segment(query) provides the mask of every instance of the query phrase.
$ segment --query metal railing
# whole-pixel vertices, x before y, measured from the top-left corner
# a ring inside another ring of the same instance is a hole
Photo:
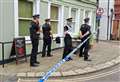
[[[4,68],[5,61],[4,56],[4,48],[5,44],[9,44],[13,42],[14,41],[10,42],[0,42],[0,43],[2,47],[2,51],[1,49],[2,53],[2,67]]]
[[[7,42],[0,42],[0,43],[2,47],[2,51],[1,49],[2,53],[2,66],[4,69],[5,62],[5,58],[4,60],[5,55],[4,51],[5,53],[5,45],[8,44],[14,43],[12,42],[14,41],[9,41]],[[29,41],[32,41],[30,40],[25,40],[25,43]],[[54,41],[56,37],[54,37],[53,39]],[[39,40],[43,40],[41,37]],[[79,39],[77,38],[71,38],[74,39]],[[61,37],[59,38],[63,38],[65,37]]]
[[[5,62],[5,58],[4,60],[5,55],[4,51],[5,53],[5,46],[6,44],[10,44],[14,42],[13,41],[9,41],[7,42],[0,42],[0,43],[2,47],[2,51],[1,49],[2,53],[2,66],[4,69]],[[30,41],[32,40],[25,40],[25,42]],[[38,39],[41,40],[43,39]]]

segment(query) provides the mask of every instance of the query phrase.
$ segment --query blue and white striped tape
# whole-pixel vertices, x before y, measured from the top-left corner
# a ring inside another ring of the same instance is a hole
[[[45,82],[53,72],[55,72],[61,65],[67,61],[69,57],[73,56],[74,52],[75,52],[88,40],[91,36],[88,37],[88,38],[81,43],[70,53],[63,59],[62,59],[49,70],[38,82]]]

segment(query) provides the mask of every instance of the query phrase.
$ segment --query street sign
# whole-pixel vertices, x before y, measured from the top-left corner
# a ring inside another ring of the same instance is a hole
[[[98,8],[96,12],[98,17],[98,14],[100,16],[104,13],[104,9],[102,8]]]

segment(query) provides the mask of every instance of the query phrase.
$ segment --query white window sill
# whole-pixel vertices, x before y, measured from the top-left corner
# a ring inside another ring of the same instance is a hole
[[[20,37],[25,37],[25,40],[28,40],[26,41],[26,44],[31,44],[30,36],[20,36],[18,38],[20,38]],[[55,40],[55,38],[59,36],[59,37],[62,37],[62,35],[59,34],[53,34],[53,42]],[[42,39],[42,37],[41,38]],[[17,38],[17,37],[16,38]]]

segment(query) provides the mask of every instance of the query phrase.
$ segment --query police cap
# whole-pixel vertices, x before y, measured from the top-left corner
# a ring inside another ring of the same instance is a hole
[[[35,14],[34,16],[33,14],[33,18],[39,18],[40,15],[39,14]]]
[[[66,19],[68,21],[72,21],[73,18],[71,17]]]
[[[49,19],[51,18],[49,18],[45,19],[46,22],[51,20]]]
[[[88,18],[85,18],[84,21],[87,22],[91,19]]]

